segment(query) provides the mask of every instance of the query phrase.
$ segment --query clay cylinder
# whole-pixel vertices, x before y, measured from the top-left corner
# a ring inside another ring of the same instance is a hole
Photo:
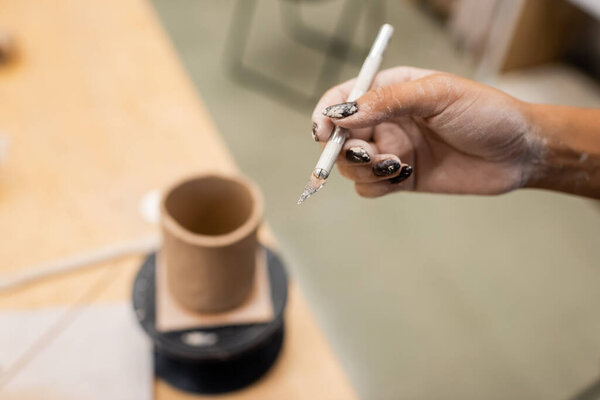
[[[161,218],[163,241],[160,256],[166,269],[167,285],[173,297],[184,307],[193,311],[214,313],[231,309],[242,303],[249,295],[253,285],[256,266],[257,230],[262,219],[264,204],[261,193],[253,183],[241,177],[217,175],[203,175],[178,182],[164,193],[161,205]]]

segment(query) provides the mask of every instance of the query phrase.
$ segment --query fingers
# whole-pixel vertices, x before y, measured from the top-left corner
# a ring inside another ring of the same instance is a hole
[[[325,108],[329,106],[345,102],[355,83],[355,79],[352,79],[330,89],[320,99],[313,112],[312,119],[312,135],[314,140],[323,142],[328,139],[334,127],[334,123],[326,116],[322,114]],[[378,73],[371,87],[375,88],[384,87],[400,83],[407,82],[427,76],[435,73],[436,71],[401,66],[385,70]],[[368,140],[370,131],[366,130],[358,131],[353,130],[350,136]]]
[[[390,154],[380,154],[373,156],[371,163],[365,163],[352,165],[351,163],[341,164],[338,163],[338,168],[341,174],[347,178],[359,183],[371,183],[385,181],[405,175],[410,170],[409,177],[412,172],[412,168],[406,164],[402,164],[400,160],[396,155]],[[405,180],[400,177],[399,180]]]
[[[462,80],[449,74],[435,73],[416,80],[374,88],[354,102],[347,103],[343,102],[331,105],[325,109],[325,114],[330,118],[332,123],[348,129],[355,129],[369,127],[403,116],[416,116],[428,118],[439,114],[462,95],[465,90],[465,86],[461,84]]]
[[[366,197],[378,197],[394,191],[414,188],[416,184],[415,179],[409,179],[414,171],[410,165],[402,163],[396,154],[378,154],[380,142],[388,153],[394,152],[405,157],[411,148],[410,140],[406,134],[399,139],[397,131],[389,132],[384,129],[386,125],[380,123],[402,116],[412,115],[424,117],[436,115],[442,111],[456,98],[460,96],[461,88],[456,82],[459,78],[433,71],[407,67],[399,67],[378,73],[371,90],[355,102],[345,102],[354,84],[354,80],[348,81],[331,89],[324,94],[314,110],[312,131],[313,139],[323,143],[327,141],[336,125],[349,129],[350,134],[337,161],[338,168],[344,176],[354,181],[357,194]],[[411,163],[416,160],[408,156]]]
[[[329,137],[334,127],[334,125],[330,119],[322,114],[323,109],[328,105],[340,103],[345,101],[353,86],[355,79],[345,82],[328,90],[321,98],[314,109],[312,117],[313,125],[312,124],[313,139],[316,141],[326,142]]]
[[[348,139],[344,144],[337,160],[337,165],[348,165],[353,166],[370,164],[373,159],[378,152],[375,143],[369,142],[359,139]]]
[[[361,197],[370,198],[376,198],[391,193],[404,190],[415,190],[416,184],[415,179],[408,180],[412,175],[413,170],[411,166],[407,164],[402,164],[400,171],[396,175],[395,177],[373,182],[367,182],[355,181],[355,190]]]

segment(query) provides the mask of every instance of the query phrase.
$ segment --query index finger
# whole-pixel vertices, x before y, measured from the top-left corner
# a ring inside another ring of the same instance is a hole
[[[323,110],[328,106],[345,102],[353,87],[356,79],[352,79],[330,89],[321,97],[314,110],[312,116],[315,140],[323,142],[327,141],[334,127],[334,125],[329,118],[323,115]],[[381,71],[376,76],[371,87],[372,88],[387,86],[397,83],[402,83],[418,79],[437,72],[437,71],[404,66],[400,66]],[[351,136],[365,140],[369,139],[368,135],[370,134],[368,130],[357,130],[351,132]]]

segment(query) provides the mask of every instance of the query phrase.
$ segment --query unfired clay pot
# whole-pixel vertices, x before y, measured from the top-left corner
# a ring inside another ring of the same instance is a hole
[[[180,181],[166,191],[161,204],[163,243],[160,255],[166,268],[167,284],[172,296],[185,308],[200,312],[219,312],[233,308],[242,303],[251,292],[256,267],[257,231],[263,215],[264,202],[261,193],[253,183],[242,177],[218,175],[203,175]]]

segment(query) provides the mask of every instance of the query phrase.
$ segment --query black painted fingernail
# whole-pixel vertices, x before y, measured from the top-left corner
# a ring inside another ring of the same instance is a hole
[[[314,122],[313,121],[312,128],[312,136],[313,140],[317,142],[318,140],[318,136],[317,138],[316,132],[318,127],[316,123]]]
[[[403,165],[399,175],[393,178],[389,179],[389,182],[393,184],[397,184],[405,180],[411,176],[413,171],[413,168],[409,165]]]
[[[339,119],[347,117],[357,112],[358,108],[357,103],[353,101],[354,102],[349,102],[333,105],[326,108],[323,113],[327,117]]]
[[[372,169],[374,174],[381,177],[391,175],[398,171],[401,167],[401,164],[397,160],[393,159],[386,159],[373,165]]]
[[[349,148],[346,152],[346,159],[349,161],[357,163],[367,163],[371,160],[369,155],[366,150],[361,147],[356,146],[358,147],[353,147]]]

